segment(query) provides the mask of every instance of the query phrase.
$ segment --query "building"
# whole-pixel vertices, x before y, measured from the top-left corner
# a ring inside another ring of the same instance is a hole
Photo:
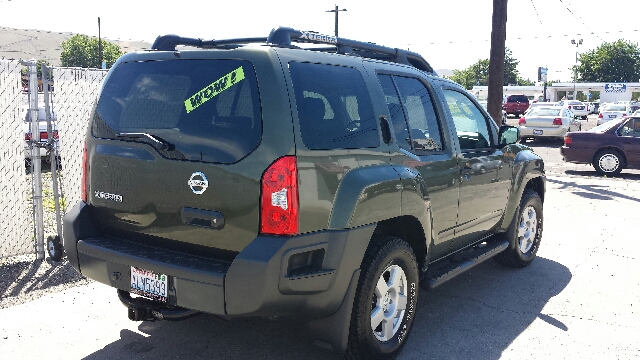
[[[640,100],[640,82],[630,83],[577,83],[569,82],[567,83],[554,83],[547,87],[546,92],[546,97],[547,101],[555,102],[559,101],[563,98],[570,99],[574,99],[574,88],[578,100],[585,101],[593,101],[608,102],[623,101]],[[544,86],[503,86],[503,95],[522,94],[527,95],[531,101],[544,93]],[[474,86],[470,92],[477,98],[481,100],[486,100],[488,95],[487,86]]]

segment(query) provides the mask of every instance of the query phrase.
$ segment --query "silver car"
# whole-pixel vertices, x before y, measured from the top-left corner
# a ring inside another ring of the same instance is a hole
[[[521,140],[523,141],[529,138],[554,138],[563,140],[565,134],[570,131],[581,131],[581,125],[579,121],[575,119],[574,113],[567,107],[554,106],[552,107],[538,107],[534,108],[526,115],[520,118],[519,124]]]

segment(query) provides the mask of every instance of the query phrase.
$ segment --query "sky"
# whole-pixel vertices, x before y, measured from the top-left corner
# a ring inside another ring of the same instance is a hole
[[[207,39],[222,39],[242,37],[266,37],[272,28],[282,26],[334,35],[335,14],[326,10],[347,9],[339,12],[339,37],[407,49],[420,53],[435,69],[462,70],[482,59],[489,59],[493,0],[396,0],[387,2],[344,0],[338,2],[318,0],[310,1],[210,1],[192,0],[179,2],[122,0],[110,0],[103,6],[84,0],[0,0],[0,26],[15,28],[79,33],[97,36],[98,30],[97,17],[101,18],[101,36],[106,39],[143,41],[152,42],[157,36],[168,34]],[[518,69],[523,78],[537,81],[537,67],[548,67],[548,80],[573,81],[570,67],[575,64],[576,54],[595,49],[604,42],[612,42],[623,39],[636,43],[640,43],[640,2],[633,0],[511,0],[508,4],[506,45],[519,62]],[[571,39],[584,41],[577,47],[571,44]]]

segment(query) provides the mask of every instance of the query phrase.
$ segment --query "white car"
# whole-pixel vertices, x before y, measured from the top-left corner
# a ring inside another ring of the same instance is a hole
[[[527,110],[524,114],[525,116],[534,109],[536,108],[543,107],[548,107],[557,106],[557,103],[547,102],[535,102],[537,103],[532,103],[530,104],[528,109]]]
[[[587,105],[577,100],[563,100],[557,103],[558,106],[564,106],[573,112],[576,117],[580,117],[582,119],[587,119],[589,112]]]
[[[627,109],[627,104],[608,104],[601,108],[598,116],[597,125],[600,125],[608,121],[616,119],[622,117],[624,117],[630,114]]]
[[[48,150],[44,145],[48,142],[48,133],[47,128],[46,113],[44,108],[44,104],[39,104],[38,109],[38,124],[40,136],[40,146],[37,147],[39,150],[42,161],[50,162],[50,158]],[[21,117],[23,120],[23,127],[25,139],[24,149],[25,163],[26,168],[29,169],[31,166],[32,151],[29,143],[32,139],[31,124],[31,118],[28,110],[28,106],[23,106]],[[53,148],[57,153],[59,145],[58,132],[56,120],[56,115],[55,111],[51,111],[52,125]]]
[[[567,107],[554,106],[552,107],[537,107],[532,109],[528,114],[521,117],[519,121],[520,134],[522,143],[529,138],[554,138],[563,140],[566,133],[570,131],[581,131],[581,125],[579,121],[575,119],[575,114]]]

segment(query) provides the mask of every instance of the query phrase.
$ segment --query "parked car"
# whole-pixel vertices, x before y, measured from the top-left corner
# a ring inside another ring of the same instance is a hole
[[[608,121],[629,115],[628,109],[626,104],[608,104],[601,108],[598,116],[597,125],[600,125]]]
[[[502,112],[502,124],[506,124],[507,118],[507,114],[503,107]],[[480,100],[479,102],[482,107],[486,110],[487,110],[487,101],[485,100]]]
[[[207,40],[169,35],[156,38],[151,51],[127,53],[118,59],[105,78],[96,105],[86,116],[89,121],[82,155],[81,200],[64,216],[64,249],[70,264],[85,276],[115,288],[131,321],[177,320],[201,311],[231,318],[251,316],[288,316],[307,322],[310,338],[353,359],[395,359],[409,336],[418,305],[419,286],[430,290],[490,258],[507,267],[524,268],[534,261],[541,242],[546,181],[544,161],[528,147],[518,143],[519,128],[497,124],[464,87],[438,76],[420,54],[397,48],[280,27],[265,37]],[[475,170],[470,164],[475,160],[492,165],[492,171]],[[316,49],[302,49],[291,44],[315,44]],[[178,45],[200,47],[191,51]],[[496,286],[493,278],[485,285]]]
[[[557,106],[557,103],[549,102],[535,102],[537,103],[532,103],[530,104],[528,109],[526,110],[524,114],[525,116],[534,109],[536,108],[545,107],[550,107]]]
[[[504,97],[503,104],[503,108],[507,115],[511,114],[517,117],[522,114],[528,109],[530,104],[529,100],[527,96],[523,94],[516,95],[508,95]]]
[[[583,103],[577,100],[562,100],[556,104],[558,105],[556,106],[565,106],[574,113],[574,116],[579,117],[582,119],[587,119],[587,117],[589,113],[587,106]]]
[[[581,125],[571,110],[566,107],[554,106],[556,107],[535,107],[526,115],[520,118],[519,123],[521,141],[525,141],[529,138],[552,138],[563,139],[565,134],[570,131],[581,131]]]
[[[640,116],[632,116],[634,117],[619,118],[606,122],[590,130],[582,132],[571,132],[566,134],[561,152],[564,162],[592,164],[597,172],[604,175],[616,175],[626,168],[640,168]]]
[[[21,110],[21,117],[23,120],[23,126],[25,142],[24,148],[25,164],[25,169],[30,172],[32,157],[32,146],[38,149],[42,161],[50,163],[51,159],[50,155],[50,151],[55,151],[58,155],[59,151],[59,140],[57,124],[57,116],[55,111],[51,109],[52,142],[48,142],[48,135],[46,115],[44,104],[38,104],[38,125],[40,137],[39,144],[31,144],[33,136],[32,133],[30,114],[28,110],[28,105],[23,106]],[[60,157],[56,155],[58,169],[60,169]],[[46,145],[50,143],[50,147]]]

